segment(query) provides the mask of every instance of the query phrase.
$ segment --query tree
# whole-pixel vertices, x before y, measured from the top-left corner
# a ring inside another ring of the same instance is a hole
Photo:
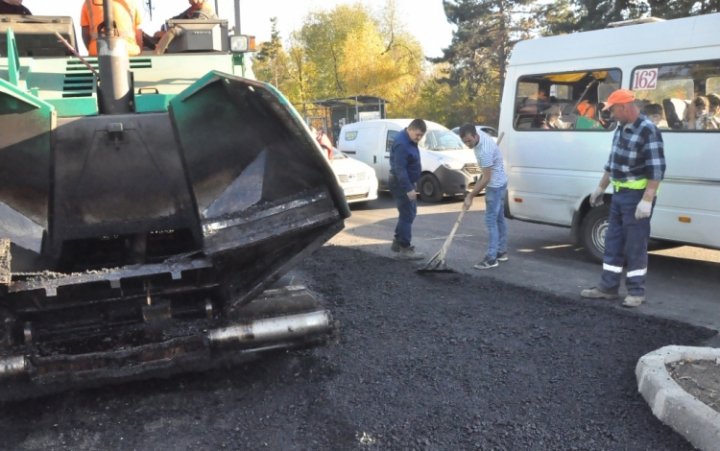
[[[548,36],[570,33],[579,30],[581,17],[578,13],[578,0],[558,0],[553,2],[542,2],[534,6],[535,16],[543,19],[539,23],[539,31],[541,35]]]
[[[696,0],[647,0],[650,8],[650,14],[656,17],[660,17],[665,19],[669,19],[720,12],[720,0],[704,0],[700,1]]]
[[[581,31],[605,28],[609,23],[614,22],[650,16],[666,19],[672,19],[716,12],[720,12],[720,0],[573,0],[577,10],[574,31]]]
[[[536,25],[529,6],[534,0],[444,0],[443,3],[448,20],[457,26],[457,30],[449,47],[445,49],[443,57],[434,62],[448,62],[452,67],[448,81],[454,89],[463,89],[468,99],[479,105],[491,99],[484,98],[480,103],[477,99],[479,95],[488,96],[492,99],[499,99],[503,87],[508,57],[513,44],[519,40],[527,38]],[[497,110],[493,115],[492,121],[497,122]]]
[[[266,81],[283,91],[289,78],[289,59],[283,48],[279,33],[277,29],[277,17],[270,18],[271,26],[271,40],[261,44],[260,50],[254,57],[253,71],[258,79]]]
[[[369,14],[360,4],[351,6],[340,6],[330,11],[319,11],[310,13],[306,18],[303,27],[294,35],[298,45],[303,48],[307,59],[312,62],[317,69],[316,77],[309,82],[311,91],[320,98],[337,97],[346,91],[340,73],[340,67],[344,54],[344,47],[347,36],[354,31],[363,28],[363,24],[372,20]]]
[[[408,111],[408,99],[415,99],[413,92],[419,89],[423,68],[422,50],[418,42],[398,25],[391,14],[381,20],[374,18],[366,8],[359,3],[351,6],[341,5],[329,11],[317,11],[309,14],[302,28],[293,35],[294,43],[301,50],[302,60],[293,60],[295,67],[311,68],[313,77],[305,77],[307,100],[350,96],[359,94],[383,97],[389,101],[388,114],[398,114]]]

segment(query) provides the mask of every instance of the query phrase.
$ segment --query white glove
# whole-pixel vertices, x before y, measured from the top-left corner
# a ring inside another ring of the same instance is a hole
[[[603,196],[605,191],[602,187],[598,186],[595,190],[590,196],[589,202],[591,207],[598,207],[604,204]]]
[[[652,209],[652,202],[644,200],[641,200],[638,204],[636,208],[635,214],[635,218],[638,220],[650,217]]]

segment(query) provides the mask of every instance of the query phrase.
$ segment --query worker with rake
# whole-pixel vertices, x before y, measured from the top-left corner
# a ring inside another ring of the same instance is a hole
[[[459,133],[463,142],[474,151],[477,160],[482,170],[482,175],[464,201],[464,208],[469,209],[475,197],[484,189],[486,206],[485,221],[488,231],[488,248],[484,259],[472,267],[482,270],[497,267],[499,261],[507,261],[507,228],[504,216],[504,205],[507,188],[507,178],[500,149],[490,136],[483,132],[477,130],[473,124],[465,124],[460,128]]]

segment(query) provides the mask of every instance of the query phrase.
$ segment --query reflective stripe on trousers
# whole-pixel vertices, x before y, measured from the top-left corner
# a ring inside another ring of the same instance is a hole
[[[642,198],[645,190],[621,190],[613,194],[608,221],[608,227],[605,238],[605,251],[603,261],[603,270],[600,287],[603,291],[612,292],[617,292],[621,281],[623,267],[627,267],[626,280],[627,294],[639,296],[645,295],[645,282],[648,261],[647,248],[650,231],[650,218],[637,220],[634,215],[637,205]]]

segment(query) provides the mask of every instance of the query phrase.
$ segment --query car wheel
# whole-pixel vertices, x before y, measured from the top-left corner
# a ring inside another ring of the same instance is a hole
[[[418,183],[420,197],[422,201],[435,203],[441,201],[443,196],[438,179],[433,174],[425,174],[420,179]]]
[[[582,245],[591,259],[598,262],[602,261],[605,247],[605,236],[608,227],[609,205],[603,205],[599,207],[592,208],[582,221],[580,235]]]

